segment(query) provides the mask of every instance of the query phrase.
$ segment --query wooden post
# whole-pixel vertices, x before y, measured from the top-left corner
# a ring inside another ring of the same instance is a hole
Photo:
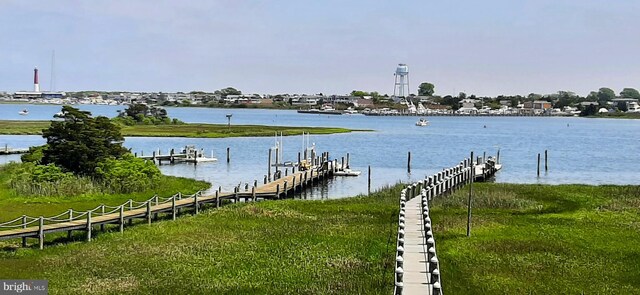
[[[172,198],[172,220],[175,220],[176,218],[176,197],[178,196],[174,195]]]
[[[124,205],[122,205],[118,208],[120,209],[119,216],[119,231],[122,233],[124,229]]]
[[[22,227],[23,229],[27,227],[27,217],[28,216],[24,215],[22,217]],[[26,247],[27,245],[27,239],[26,237],[22,237],[22,247]]]
[[[39,249],[41,249],[42,251],[44,244],[44,218],[41,216],[40,215],[39,222],[38,238],[39,240]]]
[[[298,152],[297,156],[298,162],[297,160],[298,166],[299,168],[301,164],[301,154],[302,153]]]
[[[471,232],[471,228],[472,200],[473,189],[474,173],[475,168],[471,168],[471,179],[469,185],[468,206],[467,230],[467,237],[470,237]],[[473,152],[471,152],[471,159],[473,159]]]
[[[170,151],[170,164],[174,164],[175,160],[174,155],[175,152],[173,148]]]
[[[257,180],[254,180],[254,182],[253,186],[256,187],[258,186]]]
[[[130,212],[133,208],[133,200],[131,199],[129,199],[129,210]],[[132,225],[133,223],[133,218],[129,218],[129,225]]]
[[[500,162],[500,149],[498,149],[497,153],[497,157],[496,164],[499,164]]]
[[[283,189],[285,199],[288,195],[288,182],[286,181],[284,181],[284,187]]]
[[[280,195],[279,194],[280,190],[280,186],[279,182],[276,186],[276,199],[279,199]]]
[[[351,154],[347,153],[346,160],[346,168],[350,168],[349,163],[350,155]]]
[[[537,175],[539,178],[540,174],[540,167],[541,155],[542,154],[538,153],[537,158]]]
[[[216,204],[216,208],[219,208],[220,206],[220,198],[219,193],[221,192],[217,191],[215,192]]]
[[[296,179],[295,175],[292,179],[292,193],[295,194],[296,192]]]
[[[150,200],[145,203],[147,203],[146,210],[146,215],[149,226],[150,225],[152,221],[151,214],[151,202]]]
[[[230,163],[230,147],[227,147],[226,152],[227,159],[227,163]]]
[[[270,147],[269,151],[268,166],[268,180],[270,183],[271,179],[271,164],[272,154],[272,150]]]
[[[252,192],[251,190],[252,196],[252,201],[255,202],[256,200],[256,187],[254,187],[256,186],[252,187]]]
[[[345,157],[341,157],[341,170],[343,170],[344,172],[345,166]]]
[[[407,172],[410,173],[411,173],[411,153],[409,150],[408,154],[407,167]]]
[[[154,205],[157,206],[159,205],[158,195],[154,195]],[[158,213],[154,213],[154,219],[157,220],[158,218]]]
[[[371,167],[369,164],[368,169],[368,195],[370,195],[371,191]]]
[[[194,208],[195,214],[198,214],[199,212],[198,194],[197,192],[196,192],[194,195]]]
[[[280,160],[279,157],[279,149],[276,145],[275,152],[275,168],[276,174],[279,170],[279,169],[278,165]]]
[[[87,214],[86,228],[87,232],[87,241],[89,241],[90,242],[92,238],[92,221],[91,219],[92,211],[89,210]]]
[[[103,203],[101,206],[101,216],[104,216],[105,212],[105,206]],[[100,225],[100,228],[101,232],[104,232],[105,228],[104,227],[104,223]]]
[[[545,159],[544,157],[545,163],[545,172],[549,171],[548,170],[548,152],[549,151],[545,150]]]
[[[267,184],[267,175],[264,175],[264,182],[263,180],[264,184]]]
[[[234,187],[234,192],[235,198],[234,196],[235,201],[233,202],[237,203],[239,200],[239,189],[238,187]]]
[[[73,221],[73,209],[69,209],[69,220],[70,222]],[[72,230],[68,230],[70,231],[67,231],[67,239],[70,240],[71,240],[72,236]]]

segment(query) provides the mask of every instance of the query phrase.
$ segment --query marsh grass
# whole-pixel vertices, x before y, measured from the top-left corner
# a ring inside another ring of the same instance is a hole
[[[95,240],[89,243],[48,244],[43,251],[32,248],[0,251],[0,277],[23,278],[45,278],[49,280],[50,294],[392,294],[399,186],[375,193],[368,197],[360,196],[347,199],[310,201],[302,200],[284,200],[234,204],[217,209],[211,208],[204,210],[198,215],[182,215],[175,221],[166,220],[147,225],[127,227],[124,234],[116,232],[97,233]]]
[[[273,136],[275,132],[282,132],[284,136],[295,135],[300,135],[303,131],[313,134],[323,134],[346,133],[354,131],[369,131],[367,130],[354,130],[343,128],[321,127],[299,127],[277,126],[247,125],[232,125],[229,127],[223,124],[201,124],[187,123],[189,124],[167,125],[139,125],[129,126],[121,125],[121,131],[124,136],[165,137],[217,138],[238,137]],[[42,130],[50,127],[50,121],[22,121],[0,120],[0,134],[13,135],[38,135],[42,134]]]
[[[640,231],[640,186],[534,185],[492,184],[474,184],[472,234],[470,238],[466,238],[466,201],[468,190],[464,188],[451,196],[432,201],[431,211],[445,292],[452,294],[582,294],[640,294]]]

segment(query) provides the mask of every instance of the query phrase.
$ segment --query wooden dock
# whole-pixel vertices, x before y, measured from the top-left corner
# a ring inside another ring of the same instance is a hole
[[[104,231],[105,225],[116,224],[122,233],[126,222],[131,224],[134,219],[145,219],[149,224],[158,217],[158,213],[170,214],[174,220],[183,208],[197,214],[202,206],[206,204],[211,204],[217,208],[226,200],[233,202],[246,201],[252,201],[284,198],[302,190],[328,177],[332,177],[339,167],[336,160],[328,162],[328,153],[324,161],[319,160],[308,170],[288,173],[271,181],[267,181],[267,176],[261,186],[256,180],[251,188],[247,184],[243,189],[239,186],[234,188],[233,192],[222,192],[220,188],[213,194],[205,195],[201,191],[189,196],[178,193],[168,198],[156,196],[142,202],[130,200],[118,206],[101,205],[93,209],[85,211],[77,211],[70,209],[60,214],[49,217],[32,217],[26,215],[4,223],[0,223],[0,240],[21,238],[23,247],[27,247],[27,238],[38,238],[39,248],[43,248],[45,235],[60,232],[67,232],[70,238],[73,230],[86,231],[86,240],[90,242],[95,226]]]
[[[21,154],[25,154],[30,150],[28,149],[21,149],[9,148],[6,144],[4,148],[0,148],[0,155],[6,155]]]

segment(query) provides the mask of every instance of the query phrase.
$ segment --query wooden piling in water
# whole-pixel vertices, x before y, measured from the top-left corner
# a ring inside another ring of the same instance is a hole
[[[411,153],[409,150],[408,154],[407,163],[407,172],[410,173],[411,173]]]
[[[271,164],[272,154],[272,150],[270,147],[269,151],[268,166],[268,180],[270,183],[271,179]],[[267,183],[266,181],[265,184]]]
[[[549,171],[548,170],[548,152],[546,149],[544,153],[545,155],[544,161],[545,165],[545,172]]]
[[[537,155],[537,175],[539,178],[540,174],[540,167],[541,155],[539,152]]]
[[[371,167],[369,164],[368,169],[368,195],[370,195],[371,191]]]
[[[350,155],[351,154],[347,153],[346,158],[346,168],[350,168],[349,161],[350,163],[349,159],[350,161]]]
[[[230,163],[230,147],[227,147],[226,152],[226,157],[227,163]]]

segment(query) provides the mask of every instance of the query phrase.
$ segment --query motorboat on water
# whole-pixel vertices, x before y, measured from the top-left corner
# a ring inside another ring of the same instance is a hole
[[[334,171],[334,176],[359,176],[361,173],[362,172],[358,170],[354,170],[347,168],[343,169],[345,170],[339,170],[335,172]]]
[[[29,111],[26,109],[24,109],[20,111],[19,114],[20,115],[28,115]]]
[[[353,109],[352,107],[348,107],[344,112],[346,114],[358,114],[358,111]]]
[[[425,118],[421,118],[416,122],[416,126],[426,126],[429,124],[429,120],[428,122]]]

